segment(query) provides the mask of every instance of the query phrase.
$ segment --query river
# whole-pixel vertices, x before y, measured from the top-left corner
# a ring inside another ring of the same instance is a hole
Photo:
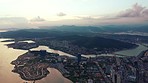
[[[139,44],[139,46],[137,48],[126,50],[115,52],[115,54],[123,55],[128,56],[137,56],[138,55],[143,51],[148,49],[147,47]]]
[[[137,56],[138,55],[143,51],[148,49],[148,47],[144,46],[139,44],[139,46],[135,48],[126,50],[122,50],[122,51],[115,52],[112,54],[107,54],[93,55],[82,55],[82,56],[87,58],[91,57],[102,56],[114,56],[115,54],[119,56],[121,55],[122,56]]]
[[[9,48],[3,44],[13,43],[11,42],[0,42],[0,81],[1,81],[0,83],[23,83],[27,81],[21,79],[19,76],[19,74],[11,72],[13,70],[14,66],[10,64],[11,62],[12,61],[16,59],[17,59],[18,56],[25,53],[26,52],[28,51],[24,50],[19,50],[11,48]],[[36,83],[72,83],[71,81],[63,77],[61,73],[57,70],[53,68],[48,68],[48,69],[50,72],[50,74],[49,74],[44,78],[40,80],[37,80]],[[2,41],[5,39],[0,39],[0,41]],[[29,82],[27,83],[31,83],[33,82]]]

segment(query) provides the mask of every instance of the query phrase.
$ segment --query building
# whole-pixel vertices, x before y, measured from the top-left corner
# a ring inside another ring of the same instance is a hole
[[[87,82],[88,83],[93,83],[93,80],[92,79],[88,79]]]
[[[82,57],[80,53],[78,53],[77,58],[78,65],[81,61],[81,59]]]
[[[44,58],[45,57],[47,52],[45,51],[47,50],[40,50],[40,57]]]

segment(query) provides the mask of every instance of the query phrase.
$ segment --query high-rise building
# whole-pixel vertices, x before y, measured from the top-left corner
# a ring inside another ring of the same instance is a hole
[[[46,55],[46,50],[40,50],[40,55],[43,59]]]
[[[82,54],[78,53],[77,57],[78,65],[81,61],[81,55]]]

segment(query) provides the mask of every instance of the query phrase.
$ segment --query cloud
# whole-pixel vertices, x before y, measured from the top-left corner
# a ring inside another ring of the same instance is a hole
[[[56,15],[61,17],[63,16],[66,16],[66,14],[62,12],[61,12]]]
[[[14,28],[18,27],[16,28],[20,27],[24,27],[28,26],[28,20],[26,18],[22,17],[1,17],[0,20],[0,28],[5,28],[16,27]]]
[[[85,15],[81,15],[79,16],[75,16],[76,18],[84,20],[99,20],[103,18],[104,20],[105,16],[100,15],[94,16]]]
[[[80,22],[83,22],[95,25],[104,24],[146,24],[146,23],[148,20],[148,10],[147,8],[140,5],[136,3],[136,5],[135,3],[132,7],[125,10],[114,15],[108,15],[110,14],[106,15],[102,15],[98,16],[100,15],[95,16],[91,16],[87,15],[88,16],[83,15],[85,16],[75,16],[80,20],[82,21]]]
[[[26,18],[22,17],[2,17],[1,16],[0,21],[2,25],[3,23],[6,24],[13,23],[11,24],[20,23],[27,23],[28,21]]]
[[[91,16],[76,16],[77,18],[85,20],[92,20],[97,19]]]
[[[40,17],[40,16],[37,17],[30,20],[32,22],[42,22],[46,20],[42,18],[40,18]]]
[[[148,17],[148,9],[145,9],[143,12],[143,16],[144,16]]]
[[[147,8],[140,5],[138,5],[137,3],[133,5],[132,8],[127,9],[124,11],[121,12],[116,16],[121,17],[148,17],[148,9],[145,9]]]

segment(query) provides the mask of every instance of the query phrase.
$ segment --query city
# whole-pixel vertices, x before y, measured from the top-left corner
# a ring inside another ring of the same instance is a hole
[[[18,59],[17,59],[10,64],[16,65],[15,66],[13,72],[20,74],[21,78],[27,80],[33,81],[38,80],[44,77],[48,74],[50,74],[50,72],[46,69],[49,67],[58,69],[63,75],[65,77],[69,79],[75,83],[79,82],[82,83],[138,83],[146,83],[148,82],[147,78],[148,78],[148,67],[143,65],[148,65],[148,50],[142,52],[136,57],[133,56],[129,57],[108,56],[100,56],[93,58],[86,58],[81,56],[81,54],[77,54],[77,57],[71,58],[73,57],[60,56],[57,54],[49,53],[44,50],[36,51],[31,51],[29,50],[28,52],[18,57]]]
[[[148,0],[0,0],[0,83],[148,83]]]

